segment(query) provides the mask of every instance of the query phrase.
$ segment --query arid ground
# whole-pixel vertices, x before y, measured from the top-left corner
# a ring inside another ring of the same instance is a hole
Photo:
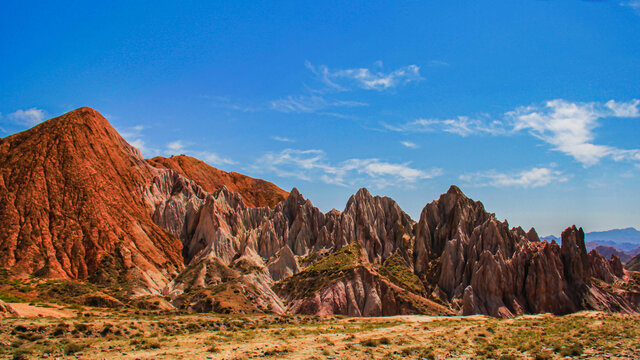
[[[0,323],[0,359],[72,358],[93,359],[246,359],[264,358],[285,359],[385,359],[406,358],[412,359],[475,358],[518,359],[554,359],[566,357],[587,358],[637,358],[640,353],[640,317],[596,312],[583,312],[566,316],[539,315],[518,317],[513,319],[498,319],[482,316],[456,317],[405,316],[366,318],[257,315],[178,314],[144,311],[109,311],[78,307],[62,308],[57,305],[30,305],[24,304],[10,304],[22,317],[4,318]]]

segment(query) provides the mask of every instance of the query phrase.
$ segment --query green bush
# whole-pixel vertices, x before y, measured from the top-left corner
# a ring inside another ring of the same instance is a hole
[[[65,345],[63,349],[63,353],[66,355],[72,355],[80,352],[85,348],[85,344],[75,343],[69,343]]]

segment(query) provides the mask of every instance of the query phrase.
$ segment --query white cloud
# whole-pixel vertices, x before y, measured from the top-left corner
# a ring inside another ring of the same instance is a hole
[[[268,153],[259,158],[253,168],[257,171],[267,171],[272,172],[281,177],[293,177],[312,182],[318,180],[326,183],[344,186],[350,185],[367,186],[373,186],[379,188],[395,185],[405,186],[413,184],[420,180],[432,178],[442,173],[441,169],[434,169],[427,171],[411,168],[409,163],[390,163],[373,158],[369,159],[349,159],[333,165],[327,160],[324,151],[315,149],[307,150],[284,149],[278,153]]]
[[[631,118],[640,116],[640,111],[639,107],[640,103],[640,100],[636,99],[628,102],[617,102],[613,100],[608,101],[605,106],[613,111],[613,116],[618,117],[626,117]]]
[[[616,161],[629,160],[640,160],[640,150],[635,149],[629,150],[620,149],[610,146],[593,144],[595,136],[594,131],[599,125],[598,119],[609,117],[639,117],[638,108],[640,101],[636,100],[619,103],[612,100],[605,104],[597,103],[573,103],[557,99],[546,102],[543,107],[533,106],[521,107],[507,114],[513,121],[513,131],[528,130],[530,134],[551,145],[554,150],[562,152],[574,158],[585,166],[590,166],[595,164],[605,157],[610,157]]]
[[[167,143],[165,149],[163,152],[166,156],[179,155],[183,154],[191,156],[204,161],[210,164],[210,165],[217,166],[225,164],[235,164],[236,162],[231,159],[223,157],[213,152],[201,150],[195,150],[191,149],[192,143],[181,141],[183,140],[177,140]]]
[[[14,112],[7,115],[7,118],[13,120],[17,123],[21,125],[32,126],[36,125],[45,120],[46,114],[43,110],[35,108],[32,108],[24,110],[18,110]]]
[[[213,165],[226,164],[235,164],[236,162],[228,158],[221,157],[218,155],[212,152],[202,151],[198,152],[195,152],[194,155],[195,157],[200,159],[208,163]]]
[[[406,66],[386,73],[380,70],[383,65],[381,61],[376,61],[374,71],[367,68],[337,69],[331,69],[323,65],[316,67],[308,61],[304,63],[323,84],[326,88],[318,89],[306,88],[306,94],[296,95],[290,95],[260,104],[254,105],[246,105],[234,103],[228,97],[214,96],[202,96],[213,100],[212,104],[216,107],[246,112],[271,110],[286,113],[314,113],[341,118],[351,118],[350,116],[324,110],[341,107],[355,107],[368,106],[366,102],[330,99],[326,94],[349,90],[356,88],[381,91],[394,88],[400,85],[422,80],[419,67],[415,65]]]
[[[179,152],[183,150],[185,146],[184,145],[181,140],[176,140],[178,141],[174,141],[167,144],[167,150],[176,153],[174,152]]]
[[[138,149],[142,153],[145,148],[145,143],[142,139],[138,138],[139,139],[134,139],[130,141],[128,141],[128,143]]]
[[[276,141],[283,142],[292,143],[296,142],[295,140],[285,137],[275,136],[273,136],[270,138]]]
[[[329,100],[321,96],[315,95],[299,95],[297,96],[287,96],[287,97],[271,101],[269,105],[269,108],[276,111],[288,113],[309,113],[328,108],[337,107],[350,107],[367,106],[368,104],[361,102],[351,101]]]
[[[170,142],[159,148],[151,146],[147,146],[142,133],[147,127],[140,125],[125,128],[125,129],[119,132],[124,139],[131,145],[139,149],[145,157],[150,158],[161,155],[166,156],[178,155],[185,154],[204,161],[214,166],[233,164],[237,163],[231,159],[220,156],[213,152],[201,150],[195,150],[191,148],[195,144],[181,140],[177,140]]]
[[[595,144],[595,129],[600,125],[599,120],[606,118],[635,118],[640,117],[640,100],[636,99],[626,102],[619,102],[612,100],[605,103],[596,102],[586,103],[569,102],[561,99],[556,99],[547,102],[542,105],[522,106],[504,114],[504,119],[498,120],[485,116],[473,119],[465,116],[449,119],[419,119],[400,124],[393,124],[381,123],[383,127],[390,131],[413,133],[446,132],[465,137],[472,135],[509,135],[522,131],[527,131],[533,136],[551,145],[553,150],[567,154],[586,166],[597,164],[602,158],[610,158],[616,161],[640,161],[640,149],[620,149],[612,146]]]
[[[640,0],[633,0],[631,1],[621,2],[620,5],[623,6],[628,7],[634,10],[639,14],[640,14]]]
[[[471,119],[465,116],[460,116],[454,119],[438,120],[440,119],[419,119],[399,125],[394,125],[382,123],[385,128],[392,131],[412,133],[445,132],[456,134],[465,137],[471,135],[486,134],[493,135],[506,134],[507,132],[502,122],[494,120],[489,120]]]
[[[501,173],[494,171],[481,172],[470,174],[459,175],[459,179],[475,186],[485,186],[504,187],[513,186],[527,188],[534,188],[548,185],[553,182],[565,182],[569,179],[562,172],[548,168],[531,168],[533,169],[523,171],[516,173]]]
[[[372,178],[382,178],[387,176],[396,179],[400,182],[409,183],[413,183],[421,179],[425,179],[432,178],[441,174],[441,170],[437,169],[430,172],[427,172],[409,167],[409,163],[398,164],[383,162],[375,158],[373,159],[350,159],[343,162],[339,169],[346,171],[353,170],[360,174],[366,174]]]
[[[416,149],[420,146],[412,142],[408,141],[401,141],[400,143],[404,146],[409,148]]]
[[[153,157],[149,155],[155,156],[157,154],[157,150],[150,151],[152,149],[147,148],[144,140],[143,139],[142,131],[146,128],[141,125],[136,125],[136,126],[125,128],[121,130],[119,128],[118,131],[123,138],[131,145],[139,149],[141,153],[145,156]]]
[[[415,81],[424,80],[420,75],[420,68],[416,65],[410,65],[402,67],[387,73],[380,71],[373,71],[367,68],[335,69],[329,69],[326,65],[314,66],[308,60],[305,64],[323,83],[333,90],[344,91],[357,87],[362,89],[382,91]],[[382,67],[382,62],[376,62],[376,67]]]

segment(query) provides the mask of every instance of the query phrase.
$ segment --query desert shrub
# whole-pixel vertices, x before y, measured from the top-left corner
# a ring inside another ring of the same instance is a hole
[[[435,359],[435,355],[433,351],[434,350],[428,350],[424,352],[420,355],[420,358],[424,358],[429,360],[433,360]]]
[[[571,345],[565,346],[562,347],[559,352],[561,356],[577,356],[582,355],[583,351],[583,348],[581,344],[577,343]]]
[[[31,357],[29,357],[30,353],[29,351],[23,349],[19,349],[15,351],[14,350],[12,357],[13,360],[27,360]]]
[[[376,347],[382,344],[387,345],[390,343],[390,339],[386,337],[382,337],[384,338],[374,339],[372,338],[363,340],[359,343],[363,346],[372,347]]]
[[[17,335],[18,338],[33,342],[34,342],[43,338],[43,335],[31,332],[26,332],[28,333],[21,333]]]
[[[56,337],[62,336],[68,331],[69,325],[63,322],[61,322],[56,325],[57,326],[53,329],[52,334],[55,338]]]
[[[77,303],[73,303],[66,307],[68,309],[75,310],[81,312],[79,311],[83,311],[86,309],[83,306]]]
[[[532,354],[535,360],[548,360],[552,359],[553,356],[552,356],[551,352],[547,351],[537,350],[538,351],[534,351],[533,354]]]
[[[67,343],[63,348],[63,353],[66,355],[72,355],[80,352],[85,348],[85,344],[75,343]]]
[[[89,306],[103,308],[120,308],[124,305],[117,299],[102,293],[94,293],[92,294],[88,294],[80,298],[83,304]],[[77,310],[85,310],[81,306]]]
[[[279,356],[284,355],[290,352],[291,351],[287,348],[277,349],[279,348],[273,348],[275,349],[265,350],[263,353],[264,356]]]
[[[202,331],[202,327],[198,324],[196,323],[188,323],[186,326],[186,328],[189,332],[194,333]]]
[[[139,349],[157,349],[161,348],[161,344],[159,342],[155,341],[150,341],[146,339],[136,338],[137,339],[133,339],[128,343],[131,345]]]
[[[155,341],[151,342],[147,342],[143,348],[144,349],[157,349],[161,348],[161,344],[158,342]]]
[[[28,328],[23,325],[16,325],[14,329],[14,333],[19,332],[27,332],[28,330]]]
[[[1,300],[8,303],[24,303],[30,301],[22,297],[18,296],[17,296],[11,293],[3,292],[0,291],[0,300]]]
[[[416,356],[419,358],[422,358],[430,360],[435,359],[435,355],[433,349],[430,347],[415,346],[413,347],[408,347],[401,350],[400,353],[403,357]]]
[[[75,323],[74,326],[76,330],[83,333],[88,331],[89,329],[90,331],[90,325],[85,323]]]
[[[113,332],[113,325],[111,324],[105,324],[100,332],[100,333],[103,337]]]

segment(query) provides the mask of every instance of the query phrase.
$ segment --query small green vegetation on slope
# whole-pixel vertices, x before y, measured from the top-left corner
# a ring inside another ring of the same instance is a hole
[[[425,292],[424,287],[420,280],[411,270],[406,262],[396,250],[384,263],[383,266],[379,268],[379,273],[397,285],[410,291],[416,293],[421,294]]]
[[[362,249],[359,243],[355,241],[346,246],[316,263],[303,271],[275,285],[274,290],[281,293],[284,292],[291,295],[295,298],[300,298],[305,297],[331,284],[335,281],[340,278],[348,271],[355,268],[362,263]]]

